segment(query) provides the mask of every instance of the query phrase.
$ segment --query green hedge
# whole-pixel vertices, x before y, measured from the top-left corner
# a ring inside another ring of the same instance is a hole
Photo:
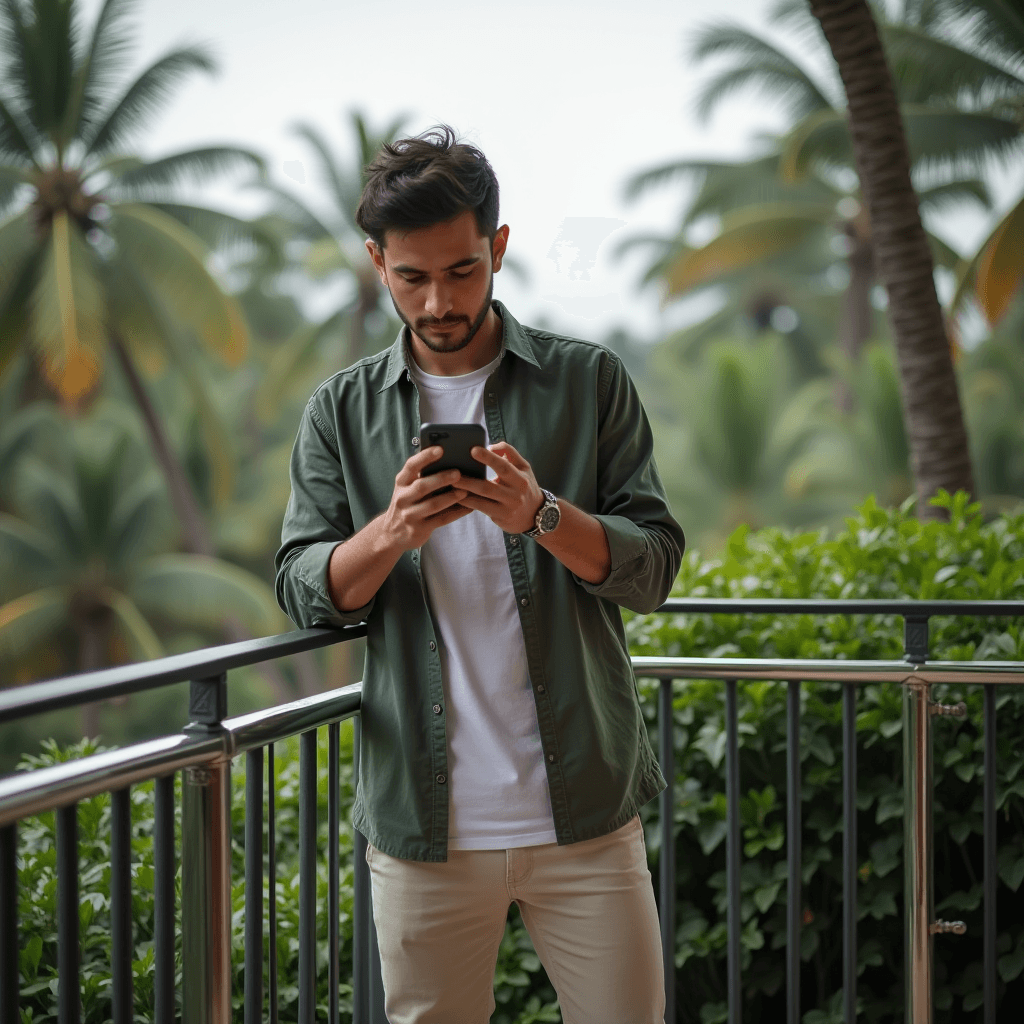
[[[736,531],[721,558],[709,560],[688,552],[674,592],[678,596],[1024,599],[1024,514],[984,523],[962,495],[943,498],[951,522],[921,524],[904,510],[882,510],[869,500],[837,538],[778,530]],[[724,702],[719,682],[679,681],[674,692],[677,805],[677,1020],[708,1023],[725,1020]],[[859,1004],[863,1021],[903,1019],[901,696],[898,685],[861,686],[858,703]],[[744,1013],[752,1020],[782,1019],[785,994],[785,683],[739,684],[742,820],[745,840],[742,889]],[[936,699],[968,702],[968,718],[935,720],[936,903],[939,914],[966,920],[969,934],[936,938],[936,1021],[981,1019],[981,689],[937,688]],[[811,1024],[841,1021],[841,695],[837,684],[807,682],[802,694],[803,926],[801,943],[803,1020]],[[628,634],[634,654],[874,659],[902,657],[902,621],[899,617],[674,615],[627,617]],[[1008,1008],[1024,998],[1024,695],[1008,688],[999,694],[999,1001]],[[53,814],[24,821],[19,829],[23,1021],[56,1020],[56,892]],[[109,797],[101,796],[80,805],[84,1021],[109,1021]],[[281,1021],[297,1018],[298,741],[278,745],[278,945]],[[514,907],[499,952],[494,1024],[560,1021],[552,989]],[[136,1020],[150,1021],[152,999],[152,785],[133,789]],[[962,617],[932,620],[933,658],[1024,660],[1024,632],[1019,621]],[[244,761],[233,772],[235,988],[236,1019],[241,1021],[242,982]],[[351,977],[352,850],[350,829],[342,828],[342,979]],[[344,823],[352,798],[350,723],[342,728],[341,791]],[[318,921],[318,1018],[326,1019],[326,920]],[[642,809],[654,877],[660,848],[656,800]],[[326,849],[326,734],[320,730],[320,850]],[[84,755],[94,748],[82,744],[64,751],[51,744],[25,768]],[[644,710],[656,746],[656,683],[639,681]],[[325,856],[318,865],[318,905],[327,906]],[[351,991],[343,986],[343,1019],[350,1013]]]

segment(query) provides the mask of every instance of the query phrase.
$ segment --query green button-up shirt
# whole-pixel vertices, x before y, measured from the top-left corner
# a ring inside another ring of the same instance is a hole
[[[596,517],[605,529],[611,553],[611,572],[601,584],[586,583],[528,537],[505,534],[505,547],[524,637],[558,845],[566,845],[606,834],[622,826],[666,785],[649,743],[618,605],[643,613],[656,609],[667,597],[681,563],[685,535],[671,514],[652,453],[652,432],[634,386],[616,355],[599,345],[520,326],[500,302],[493,303],[503,322],[502,359],[485,384],[485,410],[490,443],[506,439],[529,461],[540,485]],[[431,862],[447,861],[449,823],[448,754],[440,653],[441,635],[425,589],[419,550],[404,552],[373,599],[363,608],[341,613],[328,596],[328,565],[333,549],[389,507],[398,471],[418,449],[420,395],[408,371],[409,356],[404,329],[392,347],[335,374],[316,389],[303,413],[291,459],[291,490],[276,560],[276,592],[282,607],[299,627],[368,623],[361,712],[361,749],[352,823],[376,848],[398,858]]]

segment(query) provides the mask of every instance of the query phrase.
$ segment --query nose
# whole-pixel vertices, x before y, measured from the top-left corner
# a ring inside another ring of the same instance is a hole
[[[427,312],[437,320],[441,320],[452,307],[450,292],[446,285],[442,282],[436,282],[431,284],[428,290],[425,306]]]

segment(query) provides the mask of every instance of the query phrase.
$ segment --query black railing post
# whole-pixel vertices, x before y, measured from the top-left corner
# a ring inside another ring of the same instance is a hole
[[[175,882],[176,870],[175,841],[175,774],[169,774],[156,779],[153,841],[154,849],[154,942],[155,953],[154,974],[154,1024],[174,1024],[176,1016],[175,967],[175,931],[176,909]]]
[[[130,789],[124,788],[111,793],[111,875],[112,1005],[113,1024],[132,1024],[134,1018],[132,964],[133,956],[133,929],[131,895],[131,812]]]
[[[998,877],[996,797],[997,766],[996,725],[996,686],[992,683],[984,685],[984,751],[983,826],[984,837],[983,854],[983,885],[984,889],[983,932],[983,1024],[995,1024],[997,1008],[997,899]]]
[[[19,980],[18,907],[17,846],[17,825],[11,824],[0,828],[0,1024],[19,1024]]]
[[[787,1024],[800,1024],[800,968],[802,908],[801,864],[802,860],[801,767],[800,723],[801,682],[793,680],[788,683],[787,698],[787,942],[786,958]]]
[[[659,880],[660,894],[659,905],[666,995],[665,1020],[675,1022],[675,936],[676,870],[674,821],[675,801],[675,765],[674,748],[673,679],[661,679],[659,689],[659,750],[661,769],[668,787],[659,795],[660,827]]]
[[[56,844],[58,884],[58,1024],[79,1024],[81,1016],[80,979],[78,837],[77,802],[56,810]]]
[[[857,776],[856,721],[857,696],[856,683],[843,683],[843,944],[843,1000],[845,1024],[856,1024],[857,959]]]
[[[339,922],[340,904],[340,806],[340,782],[339,778],[340,756],[340,723],[335,722],[328,725],[328,914],[328,1024],[339,1024],[340,942]]]
[[[741,958],[741,877],[740,806],[737,688],[737,680],[731,679],[725,682],[726,710],[726,790],[727,812],[727,849],[726,862],[728,907],[727,914],[727,968],[728,1024],[742,1024]]]
[[[183,1020],[191,1024],[231,1024],[231,961],[230,758],[225,754],[204,765],[184,769],[182,821],[182,928]],[[185,731],[219,733],[227,708],[227,681],[226,673],[191,683],[190,722]]]
[[[316,1004],[316,858],[317,824],[317,733],[315,729],[300,734],[299,803],[299,909],[298,1024],[314,1024]]]
[[[245,861],[245,927],[244,1024],[262,1024],[263,1002],[263,778],[264,752],[262,747],[257,747],[246,754]]]

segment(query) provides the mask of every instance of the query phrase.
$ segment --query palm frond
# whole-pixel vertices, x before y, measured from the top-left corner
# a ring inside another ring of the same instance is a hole
[[[119,629],[128,645],[132,661],[152,660],[164,656],[164,649],[152,627],[133,601],[126,594],[109,588],[104,594],[109,607],[115,614]]]
[[[165,103],[179,83],[192,73],[198,71],[212,73],[217,69],[213,57],[203,47],[191,46],[170,52],[161,58],[140,74],[85,141],[87,153],[101,153],[120,145]]]
[[[24,237],[31,239],[31,216],[26,212],[0,226],[0,378],[4,375],[18,353],[27,346],[31,321],[31,300],[43,261],[43,251],[29,244],[17,248],[20,239],[11,239],[9,229],[25,229]]]
[[[39,170],[40,166],[36,156],[36,147],[32,144],[38,142],[37,136],[14,109],[13,104],[0,96],[0,157],[21,161]]]
[[[1024,267],[1021,262],[1021,253],[1024,248],[1024,197],[1007,213],[981,250],[981,257],[977,265],[976,294],[979,305],[989,324],[994,325],[1003,318],[1014,296],[1019,292],[1024,275]]]
[[[700,248],[686,251],[669,267],[665,275],[669,296],[675,296],[713,283],[743,268],[777,257],[803,243],[811,233],[831,223],[835,215],[834,207],[829,203],[820,206],[788,204],[765,204],[736,212],[725,219],[717,236]]]
[[[60,564],[65,566],[79,563],[89,555],[89,526],[77,486],[65,472],[56,470],[35,456],[27,456],[20,464],[14,488],[14,505],[23,518],[42,529],[58,553]]]
[[[106,553],[111,572],[130,572],[144,557],[152,555],[165,536],[164,526],[170,526],[170,518],[167,513],[168,502],[165,481],[155,470],[150,470],[134,480],[117,495],[106,526]]]
[[[134,31],[128,20],[139,0],[104,0],[96,19],[89,44],[76,72],[72,100],[69,105],[65,131],[67,137],[83,136],[94,130],[96,117],[101,109],[107,92],[118,74],[124,71],[134,39]]]
[[[320,169],[320,176],[339,212],[344,216],[352,203],[354,195],[357,202],[360,188],[346,180],[326,140],[314,127],[306,123],[296,123],[291,130],[306,141],[313,149],[319,159]]]
[[[172,217],[198,238],[209,250],[229,254],[238,259],[253,259],[259,254],[272,259],[281,259],[281,241],[261,219],[249,220],[208,208],[178,203],[151,202],[147,205]]]
[[[219,175],[245,170],[254,171],[258,174],[266,173],[266,162],[260,155],[250,150],[233,146],[217,146],[184,151],[150,162],[137,161],[133,166],[125,166],[107,188],[112,198],[131,198],[148,197],[154,189],[163,189],[184,184],[202,185]]]
[[[0,662],[10,663],[30,652],[35,646],[62,629],[67,623],[68,594],[61,586],[34,591],[0,606]]]
[[[735,64],[712,78],[697,93],[695,109],[700,120],[706,121],[719,101],[739,87],[754,83],[771,96],[785,102],[798,117],[833,105],[825,93],[804,70],[787,55],[766,40],[737,24],[717,23],[705,26],[697,32],[690,47],[690,56],[697,61],[724,54],[735,58]]]
[[[106,339],[104,328],[105,301],[94,258],[77,225],[71,222],[65,211],[59,211],[52,217],[52,229],[32,299],[33,340],[42,358],[43,373],[64,400],[74,403],[91,390],[99,376]]]
[[[966,94],[978,102],[989,103],[993,97],[1021,95],[1024,91],[1024,79],[980,55],[972,53],[956,43],[938,37],[920,28],[907,25],[888,25],[881,30],[886,56],[892,72],[900,101],[904,103],[940,103],[953,105]]]
[[[319,362],[320,349],[326,339],[336,334],[341,329],[344,318],[342,313],[338,312],[319,323],[305,325],[275,351],[257,389],[254,406],[263,423],[271,423],[278,414],[283,401],[299,383],[305,381],[311,371]]]
[[[24,169],[16,166],[0,164],[0,216],[4,213],[26,186],[30,184],[31,179]]]
[[[230,365],[236,365],[244,356],[247,346],[247,330],[236,303],[219,286],[206,267],[204,249],[199,239],[174,218],[150,205],[138,204],[120,204],[114,207],[108,226],[111,234],[123,248],[127,258],[134,262],[142,276],[167,305],[175,318],[195,330],[206,347],[217,353]]]
[[[653,188],[675,181],[681,178],[701,179],[713,170],[728,165],[720,162],[688,160],[674,160],[636,173],[625,181],[622,191],[623,198],[628,201],[636,198]]]
[[[967,172],[984,167],[989,160],[1005,162],[1019,156],[1024,142],[1024,126],[1004,117],[984,111],[966,111],[953,108],[937,109],[915,105],[903,105],[901,112],[913,167],[931,173],[948,173]]]
[[[4,567],[4,572],[0,579],[0,602],[10,600],[27,589],[50,585],[56,581],[60,565],[59,553],[45,532],[29,522],[4,513],[0,513],[0,562]]]
[[[54,427],[59,429],[59,425],[53,404],[49,402],[35,401],[13,413],[0,428],[0,490],[6,490],[13,477],[14,466],[22,455],[42,433],[48,430],[55,432]]]
[[[932,232],[926,232],[934,264],[956,272],[963,261],[963,256]]]
[[[239,567],[218,559],[195,555],[171,554],[150,559],[141,565],[128,590],[128,594],[147,618],[159,617],[184,625],[208,629],[221,627],[230,616],[235,616],[256,636],[271,635],[288,627],[271,590],[261,579]]]
[[[14,58],[9,80],[19,96],[25,114],[38,134],[48,138],[62,151],[63,142],[60,131],[70,100],[78,30],[76,5],[71,3],[32,3],[30,21],[18,16],[20,4],[15,0],[3,0],[9,27],[13,30],[8,37],[12,45],[7,50]]]
[[[286,190],[268,181],[260,183],[258,187],[269,194],[282,217],[292,226],[297,233],[308,240],[334,237],[334,232],[324,224],[321,218],[304,203]]]
[[[111,323],[115,324],[132,357],[144,365],[153,361],[154,354],[158,352],[161,361],[170,361],[182,373],[195,401],[212,477],[211,488],[215,504],[222,506],[234,491],[235,472],[234,445],[210,395],[203,376],[196,370],[195,360],[180,342],[177,329],[170,321],[168,314],[133,261],[121,258],[111,265],[108,280]]]
[[[917,190],[918,200],[922,212],[941,213],[951,209],[961,207],[966,203],[974,203],[986,210],[991,209],[992,199],[988,187],[984,181],[975,178],[950,181]]]
[[[1019,66],[1024,47],[1024,10],[1016,0],[945,0],[945,5],[957,22],[954,26],[954,30],[966,32],[967,36],[975,45],[993,52],[1001,58]]]

